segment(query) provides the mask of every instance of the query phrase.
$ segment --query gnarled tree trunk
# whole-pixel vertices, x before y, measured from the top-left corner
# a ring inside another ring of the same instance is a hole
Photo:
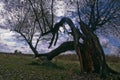
[[[54,35],[53,36],[51,43],[50,42],[50,47],[54,41],[55,38],[55,44],[57,41],[58,35],[58,31],[60,26],[62,26],[65,22],[68,23],[71,28],[72,33],[74,40],[75,41],[72,41],[66,42],[60,45],[59,47],[52,51],[48,53],[44,54],[39,54],[39,57],[45,56],[49,60],[51,60],[56,56],[63,52],[70,50],[76,50],[77,55],[78,55],[81,66],[81,70],[82,72],[86,72],[88,73],[93,72],[100,73],[104,75],[105,73],[105,75],[111,73],[118,73],[109,68],[107,64],[106,65],[105,55],[98,38],[97,37],[91,29],[83,22],[82,21],[79,23],[81,27],[82,33],[75,27],[72,21],[68,18],[64,17],[64,19],[63,17],[59,23],[55,24],[54,30],[48,31],[50,32]],[[83,39],[83,43],[80,43],[79,40],[81,38]],[[55,37],[56,35],[57,37]]]
[[[80,23],[81,29],[84,35],[85,35],[84,41],[83,45],[84,43],[83,49],[83,53],[81,54],[84,54],[86,58],[87,63],[88,64],[84,66],[87,67],[87,70],[85,71],[90,72],[95,72],[103,74],[101,75],[106,75],[110,73],[113,73],[118,74],[120,73],[113,71],[115,70],[110,69],[106,63],[105,56],[103,49],[100,43],[98,38],[94,33],[93,31],[92,33],[92,31],[85,23],[81,21]]]

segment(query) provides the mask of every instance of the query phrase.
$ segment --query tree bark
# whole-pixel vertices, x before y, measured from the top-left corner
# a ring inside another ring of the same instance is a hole
[[[37,57],[38,57],[39,54],[37,50],[36,51],[36,47],[35,49],[32,44],[29,42],[27,42],[29,46],[33,52],[36,58]]]
[[[120,73],[119,73],[115,71],[110,68],[109,67],[106,62],[105,55],[102,47],[97,36],[98,35],[93,34],[95,33],[93,32],[92,31],[85,23],[81,21],[80,23],[81,29],[84,35],[85,35],[84,42],[84,47],[83,45],[84,49],[82,54],[85,54],[87,62],[88,62],[87,65],[84,66],[87,67],[87,72],[95,72],[100,73],[105,76],[111,73],[118,74],[120,74]]]
[[[74,42],[72,41],[69,41],[62,43],[60,46],[50,52],[46,53],[42,53],[37,56],[40,57],[44,57],[42,56],[47,57],[47,60],[51,60],[55,57],[62,53],[67,51],[71,51],[75,50],[74,46]]]

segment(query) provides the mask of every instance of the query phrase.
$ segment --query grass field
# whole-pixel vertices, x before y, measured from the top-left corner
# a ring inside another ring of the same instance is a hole
[[[6,54],[0,53],[0,80],[101,80],[99,75],[95,74],[86,74],[80,73],[80,67],[79,62],[76,55],[62,55],[57,57],[50,62],[46,61],[41,61],[37,59],[33,59],[35,58],[31,55],[22,55]],[[119,71],[120,73],[120,58],[112,56],[113,57],[107,57],[108,64],[115,70]],[[120,78],[120,76],[113,75],[115,76],[109,76],[107,80],[119,80]],[[114,79],[111,78],[115,77],[114,78]]]

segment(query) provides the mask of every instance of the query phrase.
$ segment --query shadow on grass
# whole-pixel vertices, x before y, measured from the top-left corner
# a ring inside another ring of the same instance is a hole
[[[58,66],[58,65],[54,63],[49,61],[45,61],[40,63],[41,62],[32,61],[32,62],[27,65],[37,66],[41,66],[52,69],[57,69],[64,70],[65,68],[61,66]]]

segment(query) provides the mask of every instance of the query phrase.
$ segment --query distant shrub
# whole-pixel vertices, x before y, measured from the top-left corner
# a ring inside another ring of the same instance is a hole
[[[18,50],[16,50],[15,49],[14,54],[22,54],[22,52]]]

